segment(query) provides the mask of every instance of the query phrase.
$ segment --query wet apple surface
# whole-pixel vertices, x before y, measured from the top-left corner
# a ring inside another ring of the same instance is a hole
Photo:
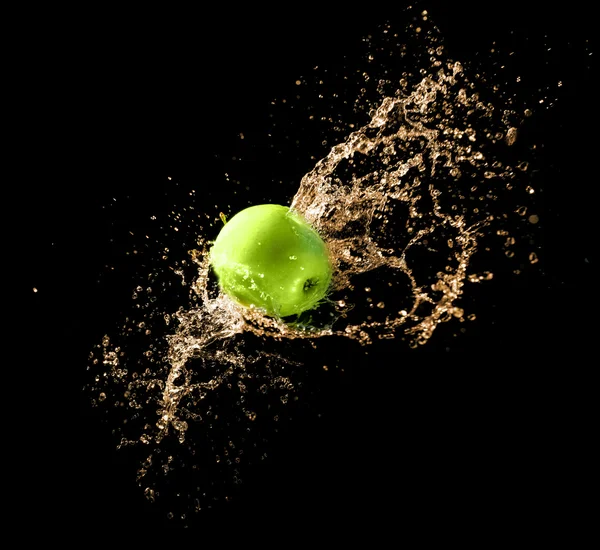
[[[222,229],[212,247],[210,254],[211,264],[218,278],[221,290],[243,306],[254,306],[264,310],[267,315],[279,317],[291,316],[313,308],[326,296],[331,281],[332,271],[327,246],[319,235],[299,213],[284,206],[272,204],[264,204],[247,208],[231,218]]]

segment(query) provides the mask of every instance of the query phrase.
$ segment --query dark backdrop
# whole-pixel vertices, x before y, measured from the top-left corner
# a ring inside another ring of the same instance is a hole
[[[522,522],[551,513],[560,518],[586,482],[584,466],[589,456],[590,390],[594,291],[591,277],[598,258],[593,237],[595,166],[592,147],[596,140],[591,69],[583,39],[590,38],[587,10],[570,6],[559,11],[501,5],[477,8],[430,7],[429,12],[441,30],[452,58],[469,62],[496,40],[499,48],[520,47],[519,62],[534,82],[564,80],[566,91],[560,103],[541,118],[537,130],[543,138],[543,268],[491,283],[477,322],[458,338],[441,330],[423,350],[410,351],[387,341],[363,356],[336,343],[322,352],[328,360],[355,365],[333,380],[317,399],[322,418],[308,417],[277,443],[273,463],[249,477],[240,502],[193,520],[194,526],[218,519],[235,520],[246,516],[265,523],[277,518],[299,525],[318,517],[363,518],[369,510],[404,521],[450,515],[504,518],[508,522]],[[54,35],[33,54],[27,131],[23,140],[40,152],[23,163],[18,197],[26,207],[26,287],[40,333],[27,368],[47,391],[35,420],[37,438],[26,437],[32,449],[24,476],[22,509],[33,522],[51,517],[97,529],[168,525],[163,508],[149,506],[135,485],[130,464],[123,464],[107,427],[98,424],[80,391],[89,350],[115,322],[131,292],[135,264],[124,261],[117,275],[106,275],[105,265],[128,246],[122,228],[138,224],[148,213],[181,203],[190,186],[207,196],[207,210],[229,200],[227,187],[215,188],[240,148],[239,133],[262,144],[271,100],[289,93],[291,83],[317,65],[331,65],[359,53],[361,38],[386,19],[403,22],[405,15],[391,12],[325,14],[305,6],[287,10],[201,13],[87,14],[65,33]],[[295,152],[268,166],[260,166],[261,153],[248,146],[235,175],[250,182],[258,201],[288,202],[289,188],[269,184],[273,172],[298,179],[305,172],[307,158],[287,170]],[[564,51],[550,68],[537,65],[541,43]],[[170,185],[167,175],[181,183]]]

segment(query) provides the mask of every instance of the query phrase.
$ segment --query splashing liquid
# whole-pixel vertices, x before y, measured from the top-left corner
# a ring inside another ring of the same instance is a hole
[[[303,365],[293,359],[294,353],[263,352],[261,342],[266,339],[292,344],[296,339],[312,342],[325,337],[351,339],[366,347],[379,339],[393,339],[412,347],[425,346],[442,323],[460,323],[473,316],[460,305],[468,286],[490,280],[494,274],[485,268],[485,252],[498,247],[510,258],[515,242],[511,225],[515,219],[533,222],[526,162],[509,153],[519,136],[519,124],[528,114],[500,108],[481,98],[480,83],[471,80],[462,64],[447,58],[435,32],[422,37],[427,68],[394,80],[391,76],[376,82],[378,101],[360,103],[367,123],[350,131],[303,177],[290,206],[303,214],[328,243],[336,275],[329,296],[319,309],[290,321],[271,319],[237,305],[218,292],[208,264],[209,241],[201,234],[191,255],[192,281],[176,266],[169,269],[181,274],[181,284],[190,290],[189,305],[170,312],[159,307],[154,286],[138,287],[134,295],[142,319],[127,318],[118,335],[106,336],[90,355],[90,371],[94,378],[87,388],[94,405],[105,410],[120,439],[119,448],[128,448],[138,462],[137,482],[149,501],[170,500],[177,517],[200,511],[230,497],[242,480],[245,466],[266,459],[262,445],[277,429],[280,414],[302,398]],[[381,284],[368,286],[373,275]]]

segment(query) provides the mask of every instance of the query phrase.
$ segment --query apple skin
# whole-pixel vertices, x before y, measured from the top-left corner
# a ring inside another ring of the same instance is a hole
[[[314,308],[326,295],[332,279],[332,269],[327,246],[319,235],[300,214],[282,205],[264,204],[250,207],[236,214],[223,227],[210,249],[210,262],[217,276],[221,290],[243,306],[253,306],[263,309],[268,316],[287,317]]]

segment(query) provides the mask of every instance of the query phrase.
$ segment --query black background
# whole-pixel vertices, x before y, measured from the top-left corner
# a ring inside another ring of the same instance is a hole
[[[279,519],[299,526],[317,518],[362,518],[389,513],[400,522],[451,516],[520,524],[547,517],[565,517],[586,488],[592,403],[590,397],[594,289],[591,278],[598,258],[593,238],[596,125],[593,120],[591,62],[582,43],[591,36],[586,9],[575,6],[553,11],[503,5],[453,8],[426,6],[443,35],[451,57],[469,62],[496,40],[499,48],[518,45],[522,70],[531,72],[533,84],[549,77],[566,82],[563,100],[540,120],[537,130],[543,138],[543,269],[491,283],[479,320],[457,339],[448,332],[437,335],[423,350],[409,351],[387,341],[363,357],[337,343],[323,353],[353,366],[332,380],[318,401],[322,419],[308,418],[278,441],[271,465],[250,475],[240,501],[192,519],[192,526],[244,517],[266,522]],[[26,213],[23,231],[27,311],[35,311],[35,342],[24,367],[43,395],[25,439],[28,451],[20,507],[33,523],[50,518],[99,529],[170,525],[161,506],[150,507],[134,483],[132,466],[122,462],[108,428],[98,423],[81,392],[88,352],[115,321],[130,294],[134,268],[125,262],[116,277],[103,277],[104,267],[126,243],[111,242],[121,227],[134,226],[151,210],[180,201],[187,188],[168,187],[166,175],[206,190],[211,209],[219,194],[212,182],[228,169],[240,132],[257,137],[269,125],[268,106],[272,99],[289,93],[291,83],[317,65],[335,64],[343,56],[357,55],[361,38],[387,19],[402,22],[407,15],[390,11],[366,14],[357,9],[328,16],[305,5],[279,11],[270,10],[164,14],[159,12],[82,14],[66,32],[49,33],[32,54],[23,94],[27,107],[18,140],[26,151],[14,187]],[[260,171],[283,172],[283,165],[264,167],[250,161],[239,170],[251,181],[259,201],[287,202],[286,190],[260,183]],[[566,54],[549,69],[537,65],[540,42],[565,50]],[[290,179],[304,172],[290,168]]]

